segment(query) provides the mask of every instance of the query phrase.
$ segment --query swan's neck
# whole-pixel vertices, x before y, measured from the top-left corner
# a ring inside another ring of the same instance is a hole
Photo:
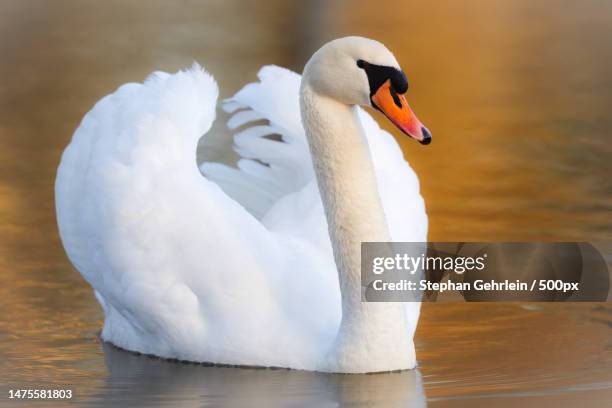
[[[348,310],[361,303],[360,256],[361,241],[390,241],[390,236],[379,194],[375,173],[367,142],[354,106],[347,106],[332,99],[320,96],[305,86],[302,91],[302,115],[311,151],[313,163],[326,215],[336,263],[338,268],[342,294],[343,310]]]
[[[338,269],[342,303],[342,320],[336,341],[337,354],[349,354],[343,358],[352,359],[351,353],[360,353],[359,358],[367,359],[364,349],[387,349],[391,354],[402,353],[401,348],[408,346],[404,340],[410,335],[404,307],[400,304],[386,303],[361,303],[361,243],[369,241],[391,241],[390,235],[382,205],[369,148],[356,108],[317,94],[306,84],[302,84],[301,101],[302,118],[311,150],[313,163],[325,211],[336,264]],[[412,339],[408,338],[409,346],[413,356]],[[393,360],[399,356],[387,356]],[[382,357],[377,360],[388,359]]]

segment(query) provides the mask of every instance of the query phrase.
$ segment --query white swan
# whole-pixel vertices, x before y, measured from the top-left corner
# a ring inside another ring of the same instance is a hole
[[[198,169],[195,156],[197,140],[209,130],[214,119],[218,90],[213,78],[198,66],[175,74],[155,73],[142,84],[127,84],[103,99],[85,116],[62,157],[56,180],[56,207],[60,234],[69,258],[93,288],[105,314],[103,339],[125,349],[169,358],[236,365],[273,366],[320,371],[362,373],[414,368],[416,362],[413,338],[421,305],[417,303],[361,303],[360,246],[361,241],[426,241],[427,219],[417,177],[405,161],[395,140],[356,105],[376,106],[409,135],[426,144],[431,136],[411,112],[403,95],[408,85],[394,56],[380,42],[358,37],[348,37],[325,44],[307,63],[302,78],[291,71],[270,65],[261,69],[258,83],[248,84],[223,106],[233,114],[227,126],[240,130],[234,137],[236,151],[242,156],[237,169],[209,162]],[[282,141],[266,136],[281,135]]]

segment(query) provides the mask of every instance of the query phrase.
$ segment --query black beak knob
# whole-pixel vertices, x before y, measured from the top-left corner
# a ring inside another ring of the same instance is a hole
[[[427,128],[423,127],[422,128],[423,140],[419,142],[423,145],[427,145],[431,143],[432,137],[431,133],[430,132]]]

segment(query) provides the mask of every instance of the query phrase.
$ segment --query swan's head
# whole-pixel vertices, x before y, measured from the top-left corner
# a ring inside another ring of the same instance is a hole
[[[303,80],[317,93],[349,105],[371,106],[379,110],[404,133],[424,144],[430,144],[431,134],[421,123],[408,105],[405,95],[408,89],[408,82],[393,54],[380,42],[361,37],[345,37],[328,42],[314,54],[305,66]]]

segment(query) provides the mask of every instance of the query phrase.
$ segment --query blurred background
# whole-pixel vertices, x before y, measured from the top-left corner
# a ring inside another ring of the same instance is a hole
[[[126,82],[141,81],[153,70],[175,71],[196,61],[205,66],[219,82],[222,97],[227,97],[252,80],[263,64],[277,64],[299,72],[312,53],[324,42],[343,35],[361,35],[379,40],[394,52],[412,84],[407,97],[421,120],[433,132],[433,143],[425,148],[409,141],[374,113],[379,122],[395,135],[419,177],[430,220],[430,241],[612,241],[612,185],[612,2],[603,0],[550,0],[378,1],[316,0],[307,2],[214,0],[150,1],[4,0],[0,1],[0,374],[2,390],[32,385],[74,389],[79,398],[101,404],[122,402],[133,389],[133,403],[153,396],[159,402],[166,395],[185,395],[185,406],[202,404],[211,368],[189,368],[189,378],[199,378],[164,390],[140,381],[144,372],[160,370],[159,384],[182,370],[159,361],[152,369],[147,359],[102,346],[98,338],[102,316],[90,289],[67,260],[57,233],[53,193],[55,173],[63,150],[82,117],[96,101]],[[317,375],[296,378],[288,400],[299,402],[298,395],[324,395],[322,402],[352,401],[379,402],[380,390],[403,399],[406,383],[416,391],[408,397],[433,406],[456,406],[464,402],[513,406],[517,403],[596,406],[612,399],[612,309],[607,305],[425,304],[416,340],[420,366],[417,377],[361,381],[356,385],[337,380],[337,389],[370,390],[366,393],[324,393]],[[292,375],[267,377],[259,372],[258,379],[273,394]],[[231,375],[223,381],[248,381],[249,375]],[[129,370],[112,362],[129,361]],[[228,152],[213,152],[229,159]],[[223,389],[235,396],[236,388]]]

